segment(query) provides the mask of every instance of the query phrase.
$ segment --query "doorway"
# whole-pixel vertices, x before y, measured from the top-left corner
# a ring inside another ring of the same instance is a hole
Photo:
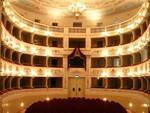
[[[75,77],[70,77],[68,83],[69,90],[68,93],[69,97],[84,97],[85,95],[85,79],[86,78],[77,76]]]

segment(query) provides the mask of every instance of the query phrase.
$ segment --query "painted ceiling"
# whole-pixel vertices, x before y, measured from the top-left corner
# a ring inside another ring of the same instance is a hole
[[[81,3],[85,4],[87,8],[86,11],[94,10],[102,12],[103,15],[108,15],[116,13],[120,13],[137,8],[138,7],[142,4],[142,0],[77,0]],[[77,1],[75,0],[10,0],[11,4],[16,6],[33,12],[44,14],[48,14],[49,10],[51,10],[53,8],[60,10],[66,13],[68,10],[69,5]]]

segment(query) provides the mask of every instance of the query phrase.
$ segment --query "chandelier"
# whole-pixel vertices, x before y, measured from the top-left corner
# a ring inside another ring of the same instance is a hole
[[[75,17],[79,17],[82,13],[84,10],[85,12],[86,6],[84,4],[80,3],[77,1],[76,2],[72,4],[69,6],[69,10],[73,13]]]

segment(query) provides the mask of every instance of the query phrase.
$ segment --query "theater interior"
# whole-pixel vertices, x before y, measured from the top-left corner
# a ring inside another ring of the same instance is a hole
[[[150,27],[150,0],[1,0],[0,3],[0,113],[150,113]]]

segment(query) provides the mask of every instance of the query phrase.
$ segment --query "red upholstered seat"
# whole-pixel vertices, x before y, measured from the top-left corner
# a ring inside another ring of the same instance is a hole
[[[27,109],[25,113],[127,113],[125,108],[124,108],[118,103],[111,101],[112,102],[106,101],[105,101],[98,99],[94,99],[78,98],[69,98],[65,99],[54,99],[49,101],[45,101],[41,102],[41,101],[38,102],[33,104],[28,108]]]

